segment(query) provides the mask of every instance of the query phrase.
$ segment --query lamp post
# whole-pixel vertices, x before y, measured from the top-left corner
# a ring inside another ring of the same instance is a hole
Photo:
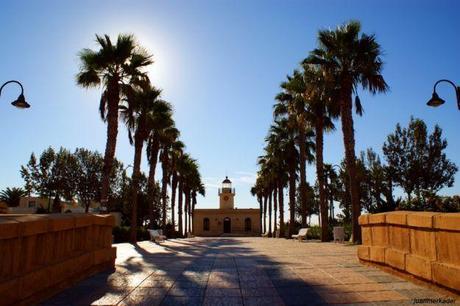
[[[12,80],[5,82],[0,88],[0,96],[3,89],[6,85],[11,83],[15,83],[19,85],[21,89],[21,93],[16,100],[11,103],[15,107],[23,109],[31,107],[29,106],[31,105],[27,103],[24,96],[24,90],[22,85],[19,81],[13,80]]]
[[[445,103],[445,101],[439,97],[437,93],[436,92],[436,88],[439,83],[444,82],[451,84],[453,86],[456,93],[457,105],[457,106],[460,111],[460,86],[456,86],[452,81],[446,79],[442,79],[437,81],[434,85],[432,97],[427,103],[427,105],[433,107],[437,107]]]

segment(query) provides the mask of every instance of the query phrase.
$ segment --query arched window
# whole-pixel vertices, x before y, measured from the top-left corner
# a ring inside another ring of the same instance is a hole
[[[246,232],[250,232],[251,230],[251,220],[250,218],[246,218],[244,223],[245,225],[245,230]]]
[[[210,222],[209,218],[204,218],[203,223],[203,230],[205,231],[209,231],[210,229]]]

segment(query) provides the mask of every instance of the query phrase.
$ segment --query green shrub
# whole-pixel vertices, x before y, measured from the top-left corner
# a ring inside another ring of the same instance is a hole
[[[114,243],[117,243],[130,242],[130,227],[126,226],[117,226],[113,228]],[[146,228],[140,227],[138,228],[137,229],[137,240],[139,241],[148,240],[151,238],[150,237],[148,232]]]
[[[314,225],[310,227],[307,233],[307,239],[320,239],[321,237],[321,227],[319,227],[318,225]]]
[[[42,207],[38,207],[36,210],[36,214],[48,214],[49,212],[48,210]]]

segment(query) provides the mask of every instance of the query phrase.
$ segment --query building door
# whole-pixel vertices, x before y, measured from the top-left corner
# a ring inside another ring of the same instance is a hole
[[[224,233],[231,233],[231,219],[227,217],[224,220],[224,225],[223,223],[224,229]]]

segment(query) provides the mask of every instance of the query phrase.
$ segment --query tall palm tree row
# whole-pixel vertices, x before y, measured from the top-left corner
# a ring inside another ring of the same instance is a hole
[[[352,238],[355,243],[360,241],[361,233],[358,222],[358,218],[361,212],[359,190],[356,167],[355,142],[353,116],[353,94],[355,98],[355,110],[360,116],[363,112],[358,93],[359,85],[373,94],[388,92],[388,86],[382,75],[383,65],[381,48],[374,35],[369,35],[361,33],[361,24],[357,21],[352,21],[332,30],[325,30],[319,31],[318,38],[319,46],[311,52],[305,62],[318,66],[323,72],[326,78],[335,84],[338,94],[334,102],[339,105],[345,154],[346,166],[350,181],[350,190],[352,209]]]
[[[187,236],[187,234],[192,232],[192,218],[195,206],[197,202],[196,198],[198,194],[205,195],[205,190],[199,170],[198,162],[189,155],[190,154],[185,153],[180,156],[177,160],[177,165],[178,193],[178,226],[180,234]]]
[[[322,241],[328,241],[328,205],[325,188],[324,143],[324,133],[334,130],[334,121],[340,117],[345,151],[346,171],[349,177],[352,208],[352,242],[360,242],[360,229],[357,221],[361,211],[356,168],[355,143],[353,120],[353,96],[355,100],[355,112],[360,116],[363,111],[358,94],[359,87],[374,94],[387,92],[388,87],[382,75],[383,64],[381,48],[374,35],[361,34],[361,24],[356,21],[351,21],[331,30],[322,30],[318,32],[318,47],[310,52],[308,56],[286,81],[281,83],[281,92],[275,98],[277,102],[274,107],[274,122],[270,129],[270,133],[277,132],[267,137],[264,159],[278,155],[275,151],[281,148],[280,144],[284,143],[286,151],[291,145],[290,154],[283,152],[284,163],[280,170],[285,176],[289,190],[289,204],[290,210],[289,237],[292,233],[295,219],[295,200],[296,184],[299,183],[301,225],[305,227],[308,210],[307,200],[306,163],[316,161],[316,179],[319,187],[321,235]],[[261,182],[269,180],[267,173],[276,172],[279,165],[275,163],[269,164],[259,162]],[[260,182],[256,182],[253,195],[261,194]],[[282,198],[282,187],[278,187],[278,203]],[[295,139],[295,146],[290,142]],[[272,169],[262,169],[267,166]]]
[[[101,117],[107,124],[107,139],[104,160],[104,168],[100,198],[101,204],[108,209],[110,182],[109,178],[112,171],[116,148],[119,118],[121,118],[127,127],[130,144],[134,146],[134,154],[131,193],[131,222],[130,239],[133,244],[137,242],[137,202],[141,172],[142,153],[145,145],[149,165],[148,186],[149,217],[150,227],[154,226],[153,218],[155,193],[155,177],[157,165],[160,161],[162,168],[161,191],[161,226],[165,229],[167,224],[168,196],[168,185],[171,185],[171,218],[174,227],[175,219],[175,197],[177,190],[179,194],[179,216],[182,212],[182,193],[186,190],[190,208],[195,206],[197,194],[204,194],[204,188],[199,171],[197,162],[184,152],[185,145],[179,140],[180,131],[175,127],[172,105],[161,98],[161,91],[151,84],[145,68],[153,63],[152,55],[139,46],[133,35],[119,35],[114,45],[108,35],[100,36],[96,34],[96,40],[99,46],[99,50],[83,49],[79,54],[81,65],[80,70],[76,77],[78,85],[86,88],[93,87],[99,87],[103,89],[100,101],[99,109]],[[190,164],[188,172],[180,174],[180,164],[183,159],[189,159],[185,162]],[[182,235],[182,223],[179,228]],[[193,208],[187,212],[191,215]]]
[[[96,40],[100,50],[83,49],[79,54],[80,61],[81,65],[80,70],[76,77],[77,84],[85,88],[96,87],[102,87],[103,90],[100,101],[99,109],[102,120],[107,123],[107,137],[104,158],[104,164],[101,191],[101,203],[106,206],[108,205],[108,199],[110,180],[110,175],[112,170],[115,154],[118,131],[119,108],[121,99],[126,96],[128,89],[134,84],[144,83],[148,78],[144,68],[153,63],[152,56],[138,45],[133,35],[121,35],[118,36],[115,45],[108,35],[100,36],[96,34]]]

